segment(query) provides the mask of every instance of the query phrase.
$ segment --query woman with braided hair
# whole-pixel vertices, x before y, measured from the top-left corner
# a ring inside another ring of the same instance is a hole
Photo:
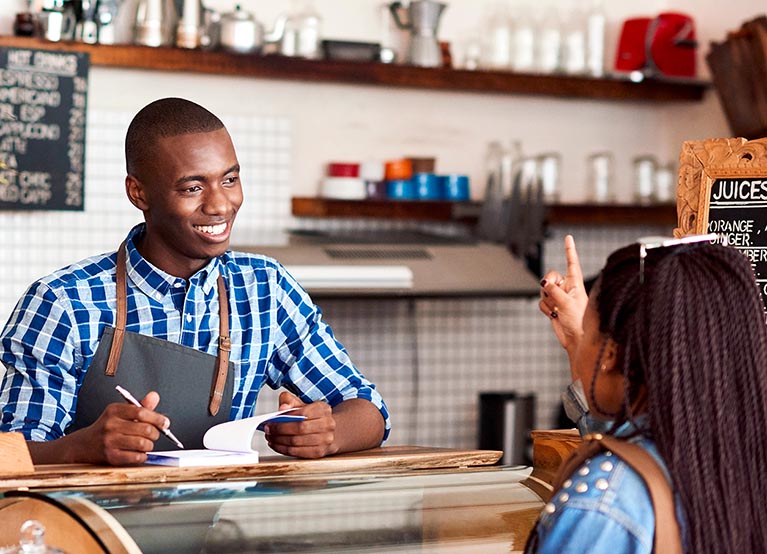
[[[586,296],[574,241],[566,237],[567,271],[564,276],[552,270],[542,281],[540,310],[550,318],[556,334],[569,356],[573,381],[566,399],[582,433],[600,422],[608,434],[639,446],[657,462],[673,490],[673,501],[683,552],[696,554],[759,553],[767,551],[767,480],[763,477],[767,467],[767,335],[763,306],[749,261],[733,248],[702,242],[647,250],[641,262],[639,243],[615,251],[608,259],[590,295]],[[654,506],[644,481],[632,467],[611,451],[601,451],[575,469],[554,493],[528,543],[528,553],[645,553],[663,551],[655,535],[656,525]]]

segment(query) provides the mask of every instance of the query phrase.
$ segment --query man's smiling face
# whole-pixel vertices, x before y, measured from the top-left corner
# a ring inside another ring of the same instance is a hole
[[[125,182],[132,202],[144,212],[147,231],[139,246],[142,255],[154,265],[173,275],[187,278],[228,249],[232,226],[243,199],[239,173],[240,168],[231,139],[225,128],[210,132],[185,134],[157,139],[150,158],[142,165],[141,178],[129,176]]]

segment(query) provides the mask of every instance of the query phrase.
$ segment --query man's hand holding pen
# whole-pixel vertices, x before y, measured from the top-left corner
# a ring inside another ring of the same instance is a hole
[[[88,462],[98,464],[107,464],[117,466],[142,464],[147,460],[147,452],[154,450],[154,444],[160,437],[161,429],[167,429],[170,423],[167,417],[154,411],[160,400],[159,394],[153,391],[140,400],[140,407],[126,402],[118,402],[109,404],[101,415],[93,424],[70,435],[72,437],[79,436],[78,447],[82,449],[81,455],[88,458]]]

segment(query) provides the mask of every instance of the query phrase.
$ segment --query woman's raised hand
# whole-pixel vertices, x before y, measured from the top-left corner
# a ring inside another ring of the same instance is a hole
[[[583,317],[588,301],[588,296],[586,292],[581,268],[574,240],[571,235],[567,235],[564,242],[567,265],[565,276],[556,271],[548,271],[541,282],[541,299],[539,305],[540,311],[549,318],[558,340],[572,358],[583,333],[582,324]]]

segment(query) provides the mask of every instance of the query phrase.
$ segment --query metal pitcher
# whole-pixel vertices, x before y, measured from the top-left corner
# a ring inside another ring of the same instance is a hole
[[[134,43],[141,45],[154,47],[172,45],[178,18],[176,9],[173,0],[138,0],[134,31]]]
[[[407,60],[408,64],[424,67],[440,67],[442,63],[442,56],[437,35],[438,26],[442,13],[446,7],[445,3],[438,2],[431,0],[412,0],[406,9],[401,2],[397,1],[390,4],[389,9],[396,23],[399,28],[410,32],[410,39]],[[407,20],[403,19],[400,14],[407,10]]]

